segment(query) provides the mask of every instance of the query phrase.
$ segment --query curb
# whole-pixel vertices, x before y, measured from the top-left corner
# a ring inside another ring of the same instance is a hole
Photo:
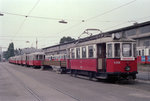
[[[137,82],[145,83],[150,84],[150,80],[146,80],[136,79]]]

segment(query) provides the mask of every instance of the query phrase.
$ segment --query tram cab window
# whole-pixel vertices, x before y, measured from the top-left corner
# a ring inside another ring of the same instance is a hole
[[[115,57],[120,57],[120,43],[115,43],[114,45],[115,51],[115,55],[114,53]]]
[[[43,55],[39,55],[39,59],[37,60],[43,60],[44,58],[44,56]]]
[[[80,48],[76,48],[76,58],[79,59],[80,59]]]
[[[35,58],[35,60],[38,60],[38,55],[36,55]]]
[[[86,58],[86,47],[82,47],[82,58]]]
[[[88,54],[89,58],[92,58],[93,56],[93,46],[88,46]]]
[[[108,53],[107,57],[109,58],[112,58],[112,44],[108,44],[107,47],[107,55]]]
[[[125,57],[131,57],[132,55],[132,49],[131,51],[132,48],[131,43],[123,43],[122,48],[122,55]]]

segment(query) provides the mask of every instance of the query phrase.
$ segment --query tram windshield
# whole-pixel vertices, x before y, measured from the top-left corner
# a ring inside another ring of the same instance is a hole
[[[112,44],[108,44],[107,47],[107,52],[108,50],[107,54],[108,52],[108,58],[112,58]]]
[[[122,48],[122,53],[123,57],[131,57],[132,55],[132,49],[131,51],[132,47],[132,44],[130,43],[123,43]]]
[[[115,49],[114,55],[116,58],[120,57],[120,43],[115,43],[114,46],[114,51]]]
[[[38,58],[39,56],[38,60],[44,60],[44,55],[39,55]]]

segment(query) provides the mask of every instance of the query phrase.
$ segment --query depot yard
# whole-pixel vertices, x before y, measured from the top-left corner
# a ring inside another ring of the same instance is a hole
[[[53,71],[47,70],[41,71],[43,70],[38,69],[28,68],[23,66],[15,65],[7,63],[0,63],[0,101],[101,101],[132,101],[149,101],[150,97],[150,88],[149,83],[141,82],[139,81],[141,80],[130,81],[122,83],[116,83],[106,82],[105,80],[99,81],[95,80],[91,81],[88,78],[79,76],[75,77],[73,77],[68,74],[58,74]]]

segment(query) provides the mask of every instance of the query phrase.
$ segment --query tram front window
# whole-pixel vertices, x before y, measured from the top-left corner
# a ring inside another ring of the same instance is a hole
[[[114,43],[115,52],[114,56],[115,54],[115,57],[120,57],[120,43],[116,43],[115,45]]]
[[[125,57],[131,57],[132,55],[132,50],[131,52],[132,46],[131,48],[131,43],[123,43],[122,48],[122,55]]]
[[[43,55],[39,55],[39,60],[43,60],[44,58],[44,56]]]
[[[112,44],[108,44],[107,46],[107,50],[108,58],[112,58]]]

